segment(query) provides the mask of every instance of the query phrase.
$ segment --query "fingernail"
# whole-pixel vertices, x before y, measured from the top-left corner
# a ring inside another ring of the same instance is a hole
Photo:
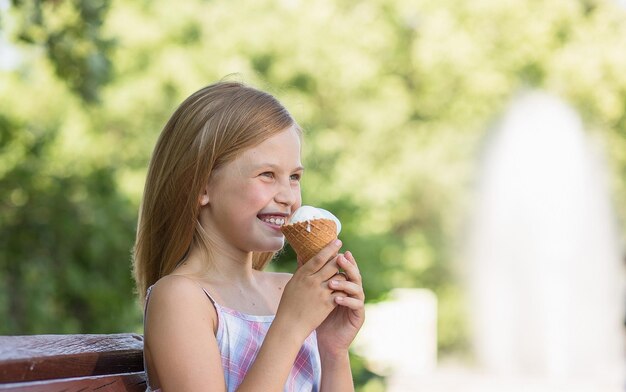
[[[332,284],[330,285],[336,286],[338,283],[338,281],[334,280],[333,279],[330,283]]]
[[[339,302],[341,302],[345,299],[342,297],[336,297],[336,301]]]
[[[335,244],[336,246],[340,246],[342,245],[342,241],[338,239],[336,241],[335,239]]]

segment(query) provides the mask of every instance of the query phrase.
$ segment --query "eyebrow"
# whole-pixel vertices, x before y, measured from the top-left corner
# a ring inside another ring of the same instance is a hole
[[[271,163],[260,163],[262,164],[255,165],[255,169],[259,169],[265,167],[277,168],[278,166],[278,165]],[[293,171],[304,171],[305,169],[305,168],[301,166],[297,166]]]

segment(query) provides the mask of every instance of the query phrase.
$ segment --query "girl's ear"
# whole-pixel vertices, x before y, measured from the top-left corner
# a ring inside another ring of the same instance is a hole
[[[208,185],[204,187],[203,191],[200,196],[199,199],[200,206],[205,206],[209,204],[209,198],[208,189]]]

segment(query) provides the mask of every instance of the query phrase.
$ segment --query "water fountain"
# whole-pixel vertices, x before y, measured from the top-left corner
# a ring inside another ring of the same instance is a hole
[[[559,99],[541,92],[528,92],[515,100],[486,145],[481,177],[477,189],[477,206],[470,232],[466,266],[469,291],[469,313],[472,319],[474,351],[479,366],[486,372],[497,376],[543,380],[550,385],[589,385],[588,390],[606,391],[623,390],[624,346],[622,321],[625,313],[623,283],[624,278],[615,217],[612,211],[605,169],[576,112]]]

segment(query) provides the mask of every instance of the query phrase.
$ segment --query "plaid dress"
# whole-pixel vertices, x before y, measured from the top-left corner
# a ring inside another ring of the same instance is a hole
[[[232,392],[238,388],[256,357],[274,317],[273,315],[263,316],[251,315],[221,306],[213,300],[211,296],[203,289],[205,293],[215,307],[218,317],[218,323],[216,338],[221,355],[221,359],[227,391]],[[284,392],[319,392],[321,372],[321,366],[315,331],[305,340],[296,358],[284,387]],[[160,392],[159,389],[152,391],[149,386],[149,379],[147,392]]]

